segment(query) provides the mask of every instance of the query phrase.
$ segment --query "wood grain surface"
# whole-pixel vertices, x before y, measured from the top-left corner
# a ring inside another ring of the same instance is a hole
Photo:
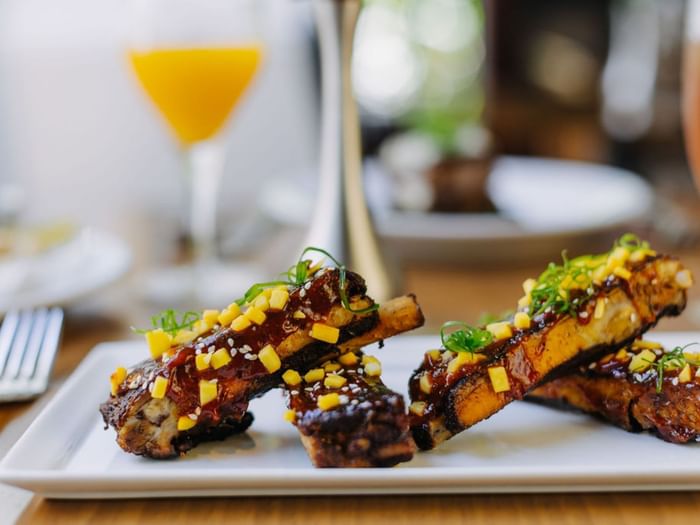
[[[648,523],[700,523],[700,493],[612,493],[608,494],[529,494],[507,495],[342,497],[250,498],[52,501],[34,497],[19,519],[20,523],[32,524],[159,523],[233,523],[237,525],[277,523],[315,525],[349,523],[390,523],[394,525],[420,523],[518,524],[535,523],[564,525],[582,523],[618,525]],[[524,278],[537,274],[541,265],[519,268],[484,270],[429,267],[412,267],[406,271],[405,288],[417,294],[429,322],[422,332],[434,332],[444,320],[461,319],[472,323],[484,312],[499,312],[509,308],[520,293],[520,285]],[[98,342],[132,337],[128,327],[145,319],[149,312],[143,307],[135,307],[126,283],[116,293],[106,294],[94,303],[69,312],[51,389],[43,398],[33,403],[0,405],[0,442],[14,439],[30,421],[23,421],[51,396],[89,350]],[[662,322],[663,330],[700,329],[700,309],[694,302],[683,317]],[[700,277],[700,255],[682,254],[685,263]],[[691,292],[694,300],[700,299],[700,285]],[[0,447],[0,456],[7,451]]]

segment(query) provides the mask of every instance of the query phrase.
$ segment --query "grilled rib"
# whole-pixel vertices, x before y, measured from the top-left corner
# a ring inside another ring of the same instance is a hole
[[[648,431],[667,442],[682,443],[700,440],[700,370],[697,354],[693,358],[668,359],[669,355],[659,346],[639,342],[616,353],[611,353],[587,366],[581,367],[572,374],[556,379],[533,390],[526,399],[563,408],[576,409],[598,417],[630,432]]]
[[[203,441],[224,437],[228,433],[243,430],[252,420],[246,414],[249,400],[280,384],[282,373],[288,368],[303,369],[336,352],[334,345],[314,339],[310,334],[313,324],[318,323],[340,329],[337,344],[342,344],[374,328],[380,318],[376,312],[355,313],[343,307],[340,292],[340,272],[336,269],[322,269],[303,285],[289,290],[289,297],[283,311],[268,311],[262,326],[253,325],[238,333],[227,326],[208,331],[190,343],[181,345],[157,360],[149,359],[137,365],[117,387],[116,393],[99,407],[106,425],[111,425],[117,432],[117,442],[125,451],[154,458],[169,458],[185,452]],[[345,288],[352,310],[360,310],[373,305],[372,300],[365,295],[365,282],[356,274],[347,272]],[[211,367],[199,372],[195,365],[195,355],[223,348],[233,356],[229,363],[216,370]],[[272,345],[281,362],[280,370],[270,374],[257,355],[266,345]],[[200,380],[216,382],[216,398],[200,407]],[[155,379],[160,376],[167,379],[167,394],[160,400],[151,396]],[[184,415],[197,421],[192,429],[178,430],[178,419]]]
[[[379,377],[381,370],[376,358],[347,352],[337,360],[328,360],[322,366],[307,373],[303,382],[287,386],[286,398],[288,408],[287,417],[298,428],[303,445],[315,467],[389,467],[411,459],[415,450],[415,445],[411,437],[403,397],[385,386]],[[299,381],[297,376],[292,383]]]
[[[667,315],[678,315],[685,307],[689,274],[678,261],[669,257],[652,255],[636,262],[627,262],[625,269],[630,273],[624,278],[612,274],[597,288],[593,296],[582,304],[575,315],[545,312],[532,318],[530,329],[516,329],[511,337],[494,342],[477,354],[460,356],[459,367],[450,366],[452,360],[457,359],[454,352],[448,350],[428,352],[409,382],[411,401],[411,426],[416,444],[423,449],[430,449],[465,429],[492,415],[514,400],[523,398],[531,389],[562,374],[580,364],[590,362],[629,343],[655,325],[660,318]],[[596,306],[602,302],[605,310],[596,312]],[[500,387],[495,391],[494,381]]]
[[[424,319],[414,296],[405,296],[383,303],[379,310],[379,323],[374,329],[345,343],[340,358],[323,362],[320,368],[308,375],[309,370],[303,370],[305,379],[295,371],[289,371],[283,378],[289,416],[299,431],[302,443],[315,467],[389,467],[411,459],[415,450],[415,445],[409,431],[403,397],[385,386],[377,373],[378,361],[370,367],[370,374],[362,364],[362,358],[367,362],[371,358],[353,353],[359,348],[423,325]],[[318,406],[319,396],[338,395],[338,406],[325,410]]]

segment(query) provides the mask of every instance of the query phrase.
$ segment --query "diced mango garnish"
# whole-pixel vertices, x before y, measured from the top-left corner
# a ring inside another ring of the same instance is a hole
[[[184,431],[188,430],[192,428],[196,425],[196,421],[187,416],[179,416],[177,423],[177,427],[178,431]]]
[[[307,318],[306,317],[306,315],[303,311],[299,310],[296,310],[292,315],[293,318],[298,320]]]
[[[178,345],[183,344],[189,343],[197,337],[197,333],[195,331],[187,329],[180,329],[173,339],[173,343]]]
[[[610,267],[613,268],[620,267],[624,265],[628,259],[630,255],[630,253],[628,249],[622,246],[618,246],[609,254],[607,262]]]
[[[230,325],[234,319],[240,315],[240,307],[237,303],[233,303],[223,310],[221,312],[217,318],[218,322],[223,326]]]
[[[464,366],[470,364],[475,364],[486,358],[482,354],[469,352],[458,352],[456,356],[450,361],[447,367],[447,373],[452,374],[460,370]]]
[[[369,363],[379,363],[379,360],[375,357],[371,355],[365,354],[364,354],[361,359],[361,363],[363,366]]]
[[[111,393],[112,395],[116,395],[119,387],[123,382],[126,378],[127,374],[126,368],[122,367],[117,367],[110,377]]]
[[[422,416],[425,412],[426,406],[427,408],[427,403],[422,401],[416,401],[412,403],[411,403],[409,407],[409,411],[419,416]]]
[[[644,349],[639,353],[633,356],[628,366],[629,372],[642,372],[649,368],[651,364],[655,362],[657,356],[654,352],[648,349]]]
[[[648,257],[652,257],[657,255],[656,251],[649,249],[638,249],[633,252],[630,256],[630,262],[640,262],[644,260]]]
[[[317,405],[320,409],[325,411],[332,409],[336,407],[340,404],[340,398],[338,393],[333,392],[328,394],[319,396],[317,401]]]
[[[530,328],[531,324],[531,320],[528,314],[523,312],[518,312],[514,314],[514,319],[513,323],[516,328],[521,329],[526,329]]]
[[[255,324],[260,325],[264,323],[266,319],[266,314],[255,306],[250,306],[246,311],[244,315],[247,318]]]
[[[146,333],[145,336],[149,349],[151,355],[153,359],[158,359],[165,351],[169,349],[172,343],[172,337],[161,329],[155,329]]]
[[[275,289],[272,293],[269,301],[270,309],[278,311],[284,309],[288,301],[289,297],[289,292],[285,289]]]
[[[287,410],[286,410],[283,417],[284,417],[285,421],[292,423],[296,422],[296,413],[293,409],[289,409]]]
[[[352,352],[348,352],[342,355],[337,359],[342,365],[347,366],[352,366],[358,363],[358,359],[357,355]]]
[[[213,380],[209,381],[205,380],[199,380],[200,405],[203,406],[216,399],[218,394],[218,383]]]
[[[202,320],[206,325],[210,329],[217,323],[220,312],[217,310],[210,309],[208,310],[204,310],[202,314]]]
[[[268,297],[261,293],[255,299],[252,304],[256,308],[263,312],[267,311],[270,307],[269,300],[268,302]]]
[[[295,370],[289,369],[283,373],[282,378],[285,383],[290,386],[296,386],[300,384],[302,380],[301,375]]]
[[[364,370],[366,375],[372,377],[376,377],[380,376],[382,371],[381,364],[377,361],[375,362],[369,362],[364,366]]]
[[[268,344],[259,351],[258,357],[266,369],[269,373],[273,373],[280,369],[281,365],[281,361],[278,355],[273,346]]]
[[[168,380],[163,376],[159,376],[155,378],[155,379],[151,393],[151,396],[156,399],[160,399],[164,398],[167,391],[168,384]]]
[[[328,388],[339,388],[343,386],[347,381],[345,377],[335,374],[328,374],[324,380],[324,385]]]
[[[601,297],[597,299],[594,311],[594,319],[600,319],[604,316],[606,306],[605,299]]]
[[[229,352],[226,348],[220,348],[215,351],[211,356],[210,364],[214,369],[218,369],[228,364],[232,360],[231,356]]]
[[[198,371],[202,371],[208,369],[210,365],[211,358],[211,354],[205,353],[196,355],[195,360],[195,364]]]
[[[623,267],[617,267],[613,270],[613,274],[625,280],[629,280],[630,279],[632,274],[631,274],[630,270],[627,269]]]
[[[627,359],[629,355],[626,349],[624,348],[618,351],[615,355],[615,359],[619,361],[623,361]]]
[[[251,324],[249,318],[243,315],[240,315],[234,319],[231,324],[231,329],[235,332],[241,332],[247,329]]]
[[[648,349],[652,350],[663,349],[663,345],[661,343],[653,341],[642,339],[638,339],[633,342],[632,348],[637,349]]]
[[[529,296],[537,283],[535,279],[529,278],[522,283],[522,286],[524,293]]]
[[[441,359],[441,354],[440,350],[434,349],[436,350],[431,350],[427,352],[428,357],[433,361],[437,361],[437,360]]]
[[[320,323],[314,323],[312,326],[311,337],[318,340],[332,344],[338,343],[339,335],[340,331],[338,328],[327,325]]]
[[[340,363],[334,362],[329,362],[323,366],[325,372],[334,372],[338,371],[341,367]]]
[[[529,295],[525,295],[518,300],[517,304],[518,308],[523,309],[527,307],[531,304],[531,296]]]
[[[509,338],[513,335],[511,327],[509,323],[505,321],[493,323],[486,325],[486,330],[492,333],[495,339],[499,340]]]
[[[502,365],[497,367],[489,367],[488,372],[489,376],[494,392],[498,393],[508,391],[510,390],[510,385],[508,377],[506,370]]]
[[[307,383],[311,383],[322,380],[325,376],[325,372],[322,368],[317,368],[308,371],[304,376],[304,381]]]
[[[427,373],[423,373],[420,378],[419,383],[420,388],[422,392],[429,395],[432,389],[432,383],[430,377]]]
[[[691,372],[690,365],[686,363],[684,367],[678,375],[678,381],[681,383],[688,383],[691,379]]]

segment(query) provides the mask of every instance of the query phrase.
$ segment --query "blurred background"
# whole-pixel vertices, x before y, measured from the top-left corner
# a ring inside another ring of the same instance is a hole
[[[367,196],[380,238],[409,289],[419,289],[426,274],[435,288],[447,292],[455,279],[463,279],[462,293],[488,295],[474,283],[480,272],[508,272],[514,282],[567,248],[573,253],[606,249],[618,234],[631,229],[672,250],[696,250],[700,234],[698,198],[684,153],[680,86],[685,14],[684,0],[483,0],[366,0],[357,28],[353,63],[354,87],[361,114]],[[126,54],[129,19],[125,2],[115,0],[0,0],[0,223],[6,233],[0,237],[0,260],[5,255],[5,294],[18,292],[7,262],[27,247],[18,245],[16,231],[40,230],[50,241],[72,227],[108,233],[124,242],[132,262],[128,285],[110,293],[126,302],[141,297],[143,272],[183,259],[187,244],[186,198],[178,151],[161,118],[140,89]],[[264,55],[256,78],[221,135],[227,153],[218,199],[217,247],[222,260],[252,264],[264,274],[280,270],[299,247],[310,218],[318,182],[320,102],[318,43],[309,1],[258,0]],[[485,303],[488,308],[507,308],[516,292]],[[76,308],[94,308],[100,297]]]

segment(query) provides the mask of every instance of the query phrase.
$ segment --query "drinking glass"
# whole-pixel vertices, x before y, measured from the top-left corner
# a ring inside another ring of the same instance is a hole
[[[183,156],[190,205],[189,214],[190,235],[193,249],[193,262],[184,272],[172,269],[169,282],[180,287],[188,297],[201,298],[201,291],[207,289],[206,280],[216,273],[216,235],[217,195],[223,170],[224,154],[221,132],[234,109],[239,103],[258,70],[263,51],[260,34],[256,0],[133,0],[131,4],[128,58],[139,83],[171,132]]]

